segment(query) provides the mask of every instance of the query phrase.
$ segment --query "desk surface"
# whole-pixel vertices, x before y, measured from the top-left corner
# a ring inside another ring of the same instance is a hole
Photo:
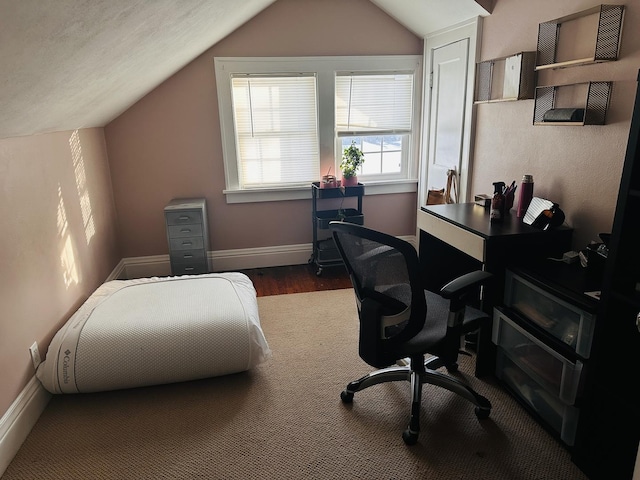
[[[486,239],[514,235],[540,235],[546,232],[523,223],[521,219],[517,218],[515,212],[511,212],[505,216],[502,223],[491,223],[489,217],[489,211],[483,207],[472,203],[465,203],[461,204],[453,204],[429,205],[421,207],[421,210],[482,237]],[[555,229],[558,230],[569,230],[568,227],[562,226]]]

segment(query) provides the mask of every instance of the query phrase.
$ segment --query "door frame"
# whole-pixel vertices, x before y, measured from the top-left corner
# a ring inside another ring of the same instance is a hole
[[[464,121],[461,170],[458,174],[458,199],[460,203],[467,202],[470,195],[472,167],[473,137],[475,130],[475,111],[474,106],[475,76],[476,64],[479,58],[482,30],[482,17],[477,17],[424,36],[424,58],[422,126],[422,135],[420,152],[418,192],[418,212],[420,207],[426,204],[428,185],[428,157],[430,142],[429,134],[430,130],[431,94],[431,81],[433,50],[464,39],[469,39],[468,65]]]

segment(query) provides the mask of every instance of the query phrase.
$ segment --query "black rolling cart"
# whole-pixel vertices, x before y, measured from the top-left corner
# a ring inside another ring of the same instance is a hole
[[[364,194],[364,185],[360,183],[354,186],[331,188],[320,188],[320,182],[313,182],[311,186],[312,192],[312,215],[313,251],[309,263],[314,263],[317,267],[316,275],[321,275],[323,268],[344,265],[329,230],[329,222],[336,220],[344,221],[361,225],[365,222],[362,210],[362,198]],[[326,208],[319,209],[319,203]],[[349,209],[347,203],[351,205]],[[352,203],[356,203],[355,208]]]

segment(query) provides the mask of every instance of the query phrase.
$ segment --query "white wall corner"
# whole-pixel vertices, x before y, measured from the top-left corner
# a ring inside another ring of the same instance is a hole
[[[121,259],[115,267],[107,278],[106,281],[108,281],[125,278],[126,274],[126,272],[125,274],[126,268],[124,259]]]
[[[51,394],[45,390],[35,374],[0,420],[0,477],[1,477],[27,437],[51,398]]]

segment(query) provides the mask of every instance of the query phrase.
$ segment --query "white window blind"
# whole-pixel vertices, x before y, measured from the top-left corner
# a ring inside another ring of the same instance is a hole
[[[392,133],[410,133],[412,124],[413,96],[413,74],[364,74],[352,75],[336,75],[336,128],[338,135],[369,134],[375,132],[379,134]]]
[[[298,75],[288,76],[269,76],[251,75],[233,76],[232,81],[233,109],[235,126],[239,187],[245,189],[272,187],[290,184],[307,184],[317,179],[320,166],[317,117],[316,80],[315,75]]]

